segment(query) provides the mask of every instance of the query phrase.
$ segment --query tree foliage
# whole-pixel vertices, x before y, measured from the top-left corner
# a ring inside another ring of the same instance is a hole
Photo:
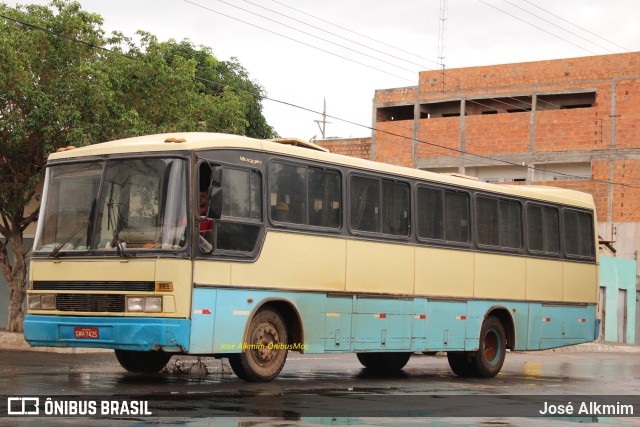
[[[27,207],[35,199],[49,152],[68,145],[80,146],[121,138],[146,134],[179,131],[209,131],[242,134],[263,138],[274,137],[274,132],[262,115],[261,104],[264,92],[258,84],[249,80],[248,74],[235,59],[226,62],[217,60],[208,47],[195,48],[189,41],[160,42],[150,33],[138,32],[135,39],[116,33],[108,37],[103,33],[101,16],[83,10],[77,2],[54,0],[49,6],[27,5],[13,9],[0,2],[0,136],[0,269],[7,280],[9,292],[9,330],[20,331],[22,327],[28,250],[23,249],[23,231],[37,219],[38,206]]]

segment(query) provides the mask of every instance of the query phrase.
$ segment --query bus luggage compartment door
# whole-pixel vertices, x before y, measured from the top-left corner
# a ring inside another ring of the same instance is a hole
[[[411,350],[411,326],[413,303],[413,299],[398,299],[356,298],[354,341],[355,350],[373,351],[384,350]]]

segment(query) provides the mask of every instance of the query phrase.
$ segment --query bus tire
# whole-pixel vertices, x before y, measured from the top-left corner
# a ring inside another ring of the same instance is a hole
[[[450,366],[452,370],[457,376],[462,377],[470,377],[477,376],[477,370],[475,358],[475,354],[470,352],[447,352],[447,358]]]
[[[475,362],[478,377],[490,378],[496,376],[502,368],[505,359],[506,351],[506,336],[504,327],[498,318],[489,315],[483,322],[481,329],[479,340],[479,347],[476,353]]]
[[[251,382],[267,382],[276,378],[284,366],[288,351],[286,347],[288,342],[287,331],[284,320],[278,312],[266,307],[266,309],[259,310],[251,320],[244,345],[248,347],[240,353],[229,355],[229,362],[232,369],[239,378]],[[284,345],[284,348],[278,348],[274,345]]]
[[[408,362],[412,354],[408,352],[376,352],[372,353],[357,353],[357,357],[360,363],[366,368],[372,371],[379,372],[392,372],[401,370]]]
[[[116,357],[121,366],[127,371],[135,373],[156,373],[163,369],[169,361],[172,356],[171,354],[159,351],[142,351],[124,350],[116,349],[115,352]]]

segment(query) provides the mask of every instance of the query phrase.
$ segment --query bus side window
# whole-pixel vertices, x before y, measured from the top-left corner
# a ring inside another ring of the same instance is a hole
[[[333,228],[340,228],[341,181],[339,172],[310,167],[308,170],[309,225]]]
[[[270,194],[271,218],[276,221],[297,224],[306,224],[306,168],[297,166],[274,162],[271,167]]]
[[[277,162],[273,162],[270,170],[269,197],[270,215],[272,220],[276,222],[330,228],[339,228],[341,224],[341,176],[337,171],[314,167],[304,167]]]
[[[216,230],[216,250],[251,252],[254,250],[259,237],[262,224],[261,205],[262,201],[261,176],[257,171],[249,170],[243,170],[225,167],[222,180],[223,202],[222,217]]]
[[[380,180],[376,179],[357,176],[352,176],[350,186],[350,203],[351,207],[350,214],[350,222],[352,229],[360,231],[379,232],[380,196]]]
[[[224,251],[253,252],[259,238],[262,225],[262,189],[260,172],[224,166],[222,173],[221,183],[223,200],[222,209],[222,217],[218,220],[204,219],[199,226],[199,246],[201,253],[208,254]],[[202,216],[206,214],[206,191],[211,183],[212,166],[204,162],[200,164],[199,185],[199,193],[201,197],[198,214]]]
[[[592,258],[595,256],[594,251],[594,236],[592,215],[586,212],[582,212],[566,209],[562,213],[564,230],[564,248],[566,256],[570,258]]]

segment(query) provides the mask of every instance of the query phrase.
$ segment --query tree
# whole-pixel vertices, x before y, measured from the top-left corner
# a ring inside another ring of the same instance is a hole
[[[90,81],[90,71],[96,60],[95,50],[88,45],[102,45],[101,20],[99,16],[82,11],[76,3],[53,2],[57,13],[45,7],[29,6],[16,10],[0,5],[1,15],[18,20],[27,21],[51,31],[80,40],[88,44],[78,43],[52,36],[46,32],[24,27],[5,18],[0,20],[0,232],[5,238],[0,243],[0,269],[7,280],[9,294],[8,331],[21,331],[24,315],[23,304],[26,291],[26,271],[28,250],[23,249],[23,231],[37,219],[38,211],[26,212],[26,206],[35,197],[37,187],[41,179],[47,154],[60,147],[73,144],[84,145],[97,136],[89,118],[93,114],[78,102],[88,104],[88,99],[102,99],[99,92],[104,88]],[[100,101],[96,107],[99,112],[105,106]],[[10,260],[8,252],[9,245],[13,253]]]
[[[220,107],[222,99],[235,99],[241,110],[244,120],[241,133],[247,136],[262,139],[273,138],[279,136],[267,122],[262,113],[262,101],[266,95],[264,89],[256,82],[250,80],[248,71],[238,62],[237,58],[232,58],[228,61],[220,61],[216,59],[210,47],[202,46],[198,49],[186,39],[181,42],[171,41],[160,43],[158,47],[167,63],[172,65],[176,60],[189,59],[196,61],[196,72],[195,76],[200,85],[200,92],[207,95]],[[217,131],[214,127],[225,121],[225,115],[224,110],[218,112],[218,119],[207,123],[208,130]]]
[[[77,2],[55,0],[48,6],[27,5],[12,9],[0,2],[0,268],[8,283],[9,298],[8,331],[21,331],[24,318],[24,305],[28,251],[23,248],[23,231],[37,219],[38,207],[29,212],[26,207],[35,199],[49,153],[68,145],[81,146],[119,138],[152,133],[180,131],[213,131],[269,137],[273,132],[262,115],[260,102],[263,91],[258,85],[248,80],[246,71],[236,62],[220,63],[208,48],[194,49],[190,42],[160,42],[151,34],[138,32],[139,44],[119,33],[105,37],[100,16],[82,10]],[[204,80],[196,78],[200,70],[209,70],[218,68],[217,82],[242,86],[240,91],[226,86],[212,90]],[[252,95],[246,90],[253,90],[261,96]]]

